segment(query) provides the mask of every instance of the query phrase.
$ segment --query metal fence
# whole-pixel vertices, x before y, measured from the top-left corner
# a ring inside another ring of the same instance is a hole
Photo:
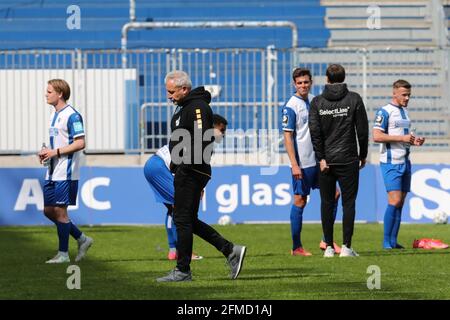
[[[392,83],[400,77],[409,81],[413,84],[413,97],[408,108],[417,133],[429,137],[427,145],[430,150],[448,150],[450,135],[448,96],[449,92],[448,71],[449,51],[438,49],[359,50],[355,49],[278,49],[269,47],[258,49],[184,49],[128,50],[125,58],[120,50],[96,51],[0,51],[0,153],[24,154],[35,152],[48,137],[47,130],[50,108],[45,104],[44,95],[47,80],[56,77],[66,78],[72,89],[71,103],[84,115],[87,137],[87,153],[127,153],[152,152],[167,142],[169,131],[168,124],[174,108],[166,100],[164,77],[167,72],[180,68],[190,74],[194,86],[204,85],[213,93],[212,110],[226,117],[230,123],[226,141],[220,148],[226,151],[255,152],[268,145],[257,141],[272,130],[281,134],[279,126],[280,109],[293,93],[291,74],[294,67],[301,66],[309,68],[313,74],[313,94],[319,95],[325,83],[325,73],[328,63],[341,63],[347,70],[346,81],[350,89],[359,93],[363,96],[371,123],[376,109],[390,101]],[[271,144],[277,144],[280,139],[271,139]]]

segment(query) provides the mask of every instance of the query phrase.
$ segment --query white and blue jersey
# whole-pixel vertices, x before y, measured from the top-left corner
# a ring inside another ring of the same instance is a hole
[[[51,158],[50,165],[47,170],[44,187],[44,206],[60,206],[75,205],[77,196],[79,175],[79,157],[81,150],[74,153],[63,155],[59,158]],[[68,105],[58,112],[54,111],[50,117],[50,127],[49,131],[50,139],[50,148],[55,149],[64,147],[73,143],[74,139],[85,135],[82,117],[72,106]]]
[[[293,194],[305,196],[310,195],[310,190],[318,188],[318,170],[308,124],[310,101],[315,97],[312,95],[308,95],[307,101],[296,95],[293,95],[282,109],[282,125],[283,131],[293,132],[294,146],[295,154],[297,162],[302,171],[303,179],[298,179],[292,178]]]
[[[296,95],[291,97],[283,108],[282,113],[282,127],[283,131],[293,132],[295,154],[299,166],[303,169],[316,166],[316,161],[315,154],[312,143],[308,124],[310,101],[315,97],[309,93],[307,101]]]
[[[51,115],[50,120],[50,127],[49,131],[50,139],[50,148],[53,149],[61,148],[72,144],[75,138],[86,136],[85,135],[82,117],[72,106],[68,105],[58,112],[54,111]],[[68,181],[79,180],[79,173],[80,165],[79,161],[81,150],[70,154],[63,155],[59,158],[55,157],[51,159],[51,164],[48,168],[46,176],[46,180],[57,181]]]
[[[384,106],[377,111],[375,120],[374,129],[378,129],[389,135],[397,136],[402,135],[406,135],[410,133],[410,120],[406,108],[405,108],[391,104]],[[409,143],[399,142],[392,142],[388,143],[380,143],[380,163],[403,164],[409,159],[410,147]]]
[[[409,158],[410,148],[409,143],[397,142],[391,142],[389,143],[381,143],[380,148],[380,167],[387,192],[396,191],[409,192],[411,183],[411,166]],[[377,111],[375,121],[374,128],[382,131],[386,134],[394,136],[406,135],[410,133],[410,120],[406,108],[394,105],[390,103]]]

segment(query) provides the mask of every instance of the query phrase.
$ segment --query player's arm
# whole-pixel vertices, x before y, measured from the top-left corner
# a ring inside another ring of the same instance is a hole
[[[293,131],[284,131],[284,143],[291,165],[292,175],[293,175],[295,179],[302,179],[302,175],[301,170],[297,161],[295,154],[294,144],[293,137]]]
[[[85,140],[84,136],[81,136],[74,139],[73,143],[67,146],[56,149],[45,149],[40,152],[41,162],[47,160],[51,158],[58,157],[58,158],[64,155],[69,155],[73,153],[84,149],[85,147]]]
[[[301,170],[300,165],[297,161],[295,152],[293,134],[296,129],[296,114],[292,108],[285,106],[282,112],[282,126],[284,134],[284,144],[290,161],[292,174],[295,179],[302,179],[302,174]]]
[[[368,152],[368,145],[369,135],[368,120],[366,110],[363,102],[361,98],[362,97],[358,97],[358,101],[356,107],[356,131],[358,139],[359,151],[360,169],[364,168]]]
[[[410,134],[404,135],[391,135],[387,134],[388,130],[389,122],[389,113],[382,108],[376,112],[375,122],[373,129],[373,141],[376,143],[389,143],[396,142],[409,143],[414,144],[414,136]]]
[[[78,151],[80,151],[84,149],[85,147],[85,140],[84,136],[80,136],[80,137],[75,138],[73,142],[69,145],[61,148],[59,148],[60,155],[69,155]]]
[[[316,160],[319,161],[320,167],[321,172],[325,172],[329,170],[329,167],[327,163],[325,158],[324,139],[322,133],[319,113],[318,108],[318,97],[315,97],[311,102],[309,117],[308,123],[312,142],[316,157]]]
[[[415,140],[414,136],[410,134],[404,135],[391,135],[387,134],[381,129],[377,128],[373,128],[373,141],[377,143],[387,143],[398,142],[409,143],[414,144],[414,140]]]

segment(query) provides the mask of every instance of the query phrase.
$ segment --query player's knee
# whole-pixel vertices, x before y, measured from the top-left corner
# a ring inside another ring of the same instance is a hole
[[[67,213],[67,208],[65,207],[55,207],[54,210],[55,214],[55,218],[58,222],[67,223],[69,220]]]
[[[49,207],[44,207],[44,213],[46,217],[50,219],[51,218],[54,216],[54,212],[53,208]]]
[[[390,199],[389,200],[389,204],[397,208],[402,206],[402,199],[400,198],[392,198]]]
[[[294,206],[298,207],[303,208],[305,207],[307,202],[306,199],[307,198],[302,197],[298,196],[300,197],[294,197],[294,203],[293,201]]]

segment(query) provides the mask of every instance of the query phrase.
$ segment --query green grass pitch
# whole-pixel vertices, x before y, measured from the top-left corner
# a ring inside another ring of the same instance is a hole
[[[229,274],[224,257],[211,246],[199,238],[194,237],[194,251],[204,256],[203,260],[192,262],[193,282],[156,284],[155,278],[166,274],[176,263],[166,260],[167,250],[164,226],[136,227],[109,226],[81,227],[82,231],[94,238],[95,242],[85,259],[78,264],[81,271],[81,290],[69,290],[66,285],[68,265],[50,265],[43,263],[56,253],[57,243],[56,229],[52,227],[0,227],[0,299],[199,299],[273,299],[277,300],[318,299],[450,299],[450,250],[432,250],[412,249],[413,238],[428,237],[438,238],[448,243],[450,239],[450,225],[402,225],[400,232],[400,243],[406,246],[406,250],[385,251],[381,249],[383,226],[376,224],[356,224],[353,247],[361,256],[357,258],[340,258],[324,259],[318,246],[321,236],[321,227],[317,224],[307,224],[303,226],[302,238],[304,246],[314,254],[310,257],[290,257],[290,228],[288,224],[269,224],[264,225],[247,225],[215,226],[225,237],[238,244],[246,245],[248,249],[244,265],[239,278],[233,281],[228,278]],[[368,277],[367,268],[374,264],[381,269],[380,289],[369,290],[367,286]],[[70,255],[73,262],[76,254],[76,241],[70,239]],[[336,239],[340,242],[342,238],[340,223],[335,228]]]

